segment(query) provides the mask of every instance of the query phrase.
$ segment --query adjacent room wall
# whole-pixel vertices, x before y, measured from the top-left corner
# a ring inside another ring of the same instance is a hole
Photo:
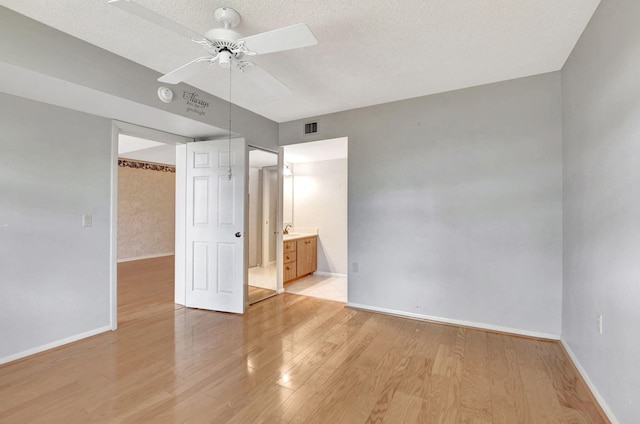
[[[0,335],[0,363],[43,347],[110,329],[110,224],[111,120],[101,118],[0,93],[0,225]],[[82,227],[82,214],[92,214],[92,227]]]
[[[638,422],[640,415],[640,366],[640,341],[638,327],[640,320],[640,195],[637,189],[640,185],[640,27],[640,2],[633,0],[603,0],[562,71],[564,146],[564,264],[563,339],[604,400],[622,423]],[[603,313],[603,335],[599,334],[596,324],[597,313]]]
[[[359,273],[349,272],[349,303],[370,308],[519,331],[524,333],[559,337],[561,324],[562,266],[562,171],[560,73],[548,74],[338,113],[280,124],[280,145],[349,136],[348,199],[348,261],[359,263]],[[315,136],[303,136],[303,124],[317,119],[319,131]]]
[[[322,273],[339,274],[347,275],[347,159],[341,159],[304,163],[296,163],[294,168],[293,187],[293,207],[294,227],[313,228],[318,228],[318,242],[317,271]]]
[[[175,246],[175,173],[147,169],[126,167],[118,167],[118,261],[141,259],[174,254]]]

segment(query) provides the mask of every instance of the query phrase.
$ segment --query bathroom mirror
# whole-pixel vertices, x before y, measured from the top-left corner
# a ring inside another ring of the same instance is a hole
[[[278,157],[276,153],[249,146],[248,186],[248,252],[248,302],[252,304],[276,294],[277,290],[277,233],[277,219],[278,184],[277,163]]]

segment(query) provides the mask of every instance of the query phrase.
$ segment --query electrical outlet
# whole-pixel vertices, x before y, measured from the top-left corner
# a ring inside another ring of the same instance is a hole
[[[359,271],[359,263],[357,262],[353,262],[352,265],[352,272],[354,273],[358,273]]]
[[[85,227],[91,227],[92,225],[92,215],[90,214],[83,214],[82,217],[82,226]]]
[[[597,329],[600,335],[604,334],[603,333],[603,314],[601,313],[599,313],[596,315],[596,319]]]

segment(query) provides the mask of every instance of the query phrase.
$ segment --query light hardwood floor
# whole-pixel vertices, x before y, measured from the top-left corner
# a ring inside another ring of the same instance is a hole
[[[175,260],[173,255],[162,257],[118,263],[118,324],[121,325],[132,320],[149,317],[159,312],[171,311],[182,306],[174,304],[174,274]]]
[[[299,423],[607,423],[558,343],[405,319],[345,308],[341,303],[285,293],[253,305],[244,316],[173,307],[166,279],[160,270],[171,267],[159,259],[119,267],[121,326],[118,330],[93,337],[0,367],[0,423],[13,423]],[[150,296],[135,298],[134,291]],[[125,287],[126,281],[139,287]]]
[[[276,291],[253,286],[249,285],[248,288],[248,304],[252,304],[267,298],[276,294]]]

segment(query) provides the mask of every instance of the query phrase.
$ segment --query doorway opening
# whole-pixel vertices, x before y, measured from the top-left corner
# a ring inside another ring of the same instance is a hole
[[[175,308],[173,288],[175,263],[174,257],[175,241],[175,156],[176,146],[193,140],[188,138],[114,120],[112,144],[111,221],[111,326],[114,331],[118,325],[144,317]]]
[[[289,168],[291,175],[283,178],[283,228],[289,228],[290,241],[296,240],[297,245],[307,235],[316,235],[316,270],[310,275],[288,280],[285,270],[285,292],[315,297],[347,303],[347,276],[348,272],[347,243],[348,217],[347,213],[348,165],[348,139],[343,137],[334,139],[283,146],[285,168]],[[295,260],[295,268],[298,274],[301,255],[296,249]],[[285,234],[284,242],[288,240]]]
[[[176,163],[175,146],[145,138],[123,134],[118,134],[118,182],[117,199],[118,203],[117,232],[118,325],[130,321],[174,308],[175,240],[175,180]]]

